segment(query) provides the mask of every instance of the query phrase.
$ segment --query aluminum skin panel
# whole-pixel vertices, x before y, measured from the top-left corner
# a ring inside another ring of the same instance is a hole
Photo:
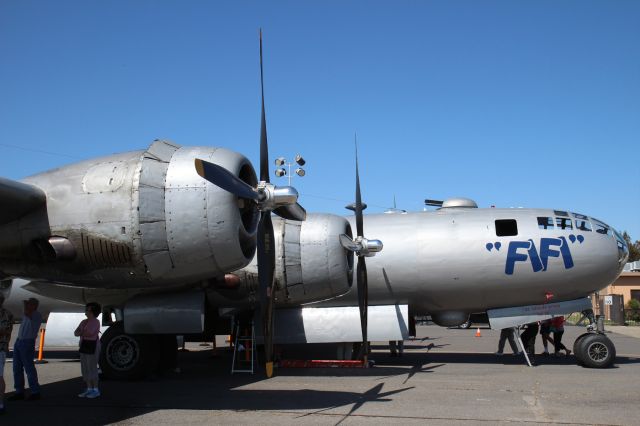
[[[138,212],[140,245],[147,275],[153,281],[158,280],[171,270],[173,265],[169,252],[166,229],[165,196],[166,175],[171,157],[179,147],[164,141],[155,141],[148,149],[141,162],[140,176],[138,190]]]
[[[90,194],[94,193],[113,192],[117,191],[124,183],[128,173],[128,167],[126,162],[108,162],[106,163],[97,164],[88,169],[82,181],[83,188],[85,192]]]
[[[143,159],[143,166],[140,173],[140,185],[150,186],[157,188],[164,189],[167,169],[169,162],[160,161],[148,155],[148,152],[146,152]]]
[[[167,171],[165,198],[165,208],[167,236],[170,254],[174,267],[167,279],[176,280],[188,277],[192,280],[212,278],[239,268],[251,261],[243,254],[240,241],[243,228],[236,197],[201,178],[195,171],[194,157],[219,164],[237,175],[243,166],[249,165],[248,160],[239,154],[220,148],[198,147],[182,147],[174,153]]]
[[[168,255],[168,249],[167,236],[165,228],[165,221],[160,221],[158,222],[154,222],[140,223],[139,228],[142,239],[143,255],[159,251],[167,251]]]
[[[165,218],[165,213],[164,209],[165,203],[165,199],[164,188],[159,188],[148,186],[143,186],[142,183],[138,189],[139,203],[139,219],[140,223],[151,222],[156,222],[160,221],[164,222]]]
[[[155,140],[149,147],[146,152],[147,156],[162,162],[169,162],[174,153],[181,146],[170,141],[164,140]]]
[[[27,183],[32,183],[41,188],[47,195],[47,208],[49,223],[52,230],[87,227],[101,228],[100,224],[120,222],[124,226],[129,226],[132,218],[131,205],[132,193],[136,176],[139,172],[139,164],[142,152],[125,153],[78,163],[24,179]],[[96,169],[111,171],[115,168],[123,175],[109,185],[109,178],[94,174]],[[113,227],[118,231],[113,235],[109,234],[104,236],[116,238],[122,238],[119,227]],[[97,191],[101,186],[105,191]]]
[[[315,301],[330,297],[336,297],[349,291],[351,284],[347,251],[340,245],[339,235],[347,232],[347,225],[342,218],[330,215],[309,214],[303,223],[300,239],[300,247],[302,263],[302,278],[305,294],[309,301]]]
[[[215,261],[210,250],[206,211],[207,207],[206,192],[205,188],[171,188],[166,190],[167,226],[167,234],[170,253],[172,258],[177,266],[185,265],[207,261],[215,265]]]
[[[284,220],[284,234],[282,240],[283,255],[282,260],[284,264],[284,279],[289,293],[295,292],[299,289],[304,292],[303,278],[302,273],[300,237],[302,222]]]
[[[184,292],[137,296],[127,302],[124,308],[124,316],[125,332],[133,334],[181,334],[202,333],[204,325],[204,293],[200,291],[184,291]]]
[[[158,279],[164,276],[171,271],[173,266],[171,258],[168,251],[159,251],[143,255],[143,261],[144,259],[147,274],[151,277],[152,280]]]
[[[584,298],[562,302],[506,308],[487,310],[490,324],[492,329],[501,329],[519,326],[533,322],[541,321],[552,317],[565,315],[576,312],[581,312],[592,308],[591,298]]]
[[[359,312],[358,306],[350,307],[322,308],[308,307],[293,309],[279,309],[275,315],[274,342],[280,344],[309,343],[324,343],[357,342],[362,340]],[[369,306],[368,336],[370,341],[404,340],[408,338],[408,305],[388,305],[386,306]],[[255,330],[262,330],[259,326]]]

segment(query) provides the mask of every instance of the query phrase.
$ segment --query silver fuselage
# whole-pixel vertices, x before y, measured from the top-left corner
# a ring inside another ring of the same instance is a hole
[[[591,231],[577,230],[572,213],[568,213],[573,221],[572,229],[540,229],[537,217],[558,218],[551,209],[487,209],[459,208],[415,213],[366,215],[364,219],[365,236],[383,240],[384,250],[374,257],[366,258],[368,274],[370,304],[408,304],[417,310],[431,313],[450,310],[476,312],[498,307],[518,306],[573,299],[584,296],[603,288],[615,280],[622,270],[626,257],[613,228],[606,235],[596,232],[593,225]],[[517,224],[517,236],[496,236],[496,220],[515,220]],[[346,296],[324,303],[333,306],[357,304],[355,287]]]

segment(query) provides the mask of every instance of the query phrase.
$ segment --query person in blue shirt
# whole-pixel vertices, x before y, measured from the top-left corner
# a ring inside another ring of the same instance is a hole
[[[24,301],[24,314],[20,326],[17,338],[14,344],[13,359],[13,367],[15,394],[8,398],[8,400],[18,400],[22,399],[33,400],[37,400],[41,398],[37,372],[34,364],[35,352],[35,341],[38,335],[42,322],[42,316],[38,311],[39,301],[34,297]],[[24,374],[26,374],[29,385],[30,395],[25,398],[25,387]]]

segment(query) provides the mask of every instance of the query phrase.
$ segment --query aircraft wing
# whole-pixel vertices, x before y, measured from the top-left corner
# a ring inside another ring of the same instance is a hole
[[[0,225],[13,221],[38,208],[45,204],[46,200],[46,195],[42,190],[32,185],[0,177],[0,210]]]

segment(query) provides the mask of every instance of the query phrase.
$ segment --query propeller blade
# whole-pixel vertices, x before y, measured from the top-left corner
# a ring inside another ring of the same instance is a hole
[[[273,373],[273,315],[274,289],[275,249],[274,232],[270,211],[262,211],[258,231],[257,252],[258,260],[258,272],[260,300],[263,323],[264,342],[267,377],[272,377]]]
[[[199,159],[195,159],[195,167],[197,172],[201,177],[227,191],[239,197],[249,199],[258,200],[259,194],[250,186],[232,173],[226,169],[216,164]]]
[[[357,278],[358,300],[363,341],[362,346],[362,357],[366,367],[367,364],[368,352],[368,335],[367,331],[368,323],[368,293],[367,270],[364,256],[359,256],[357,263]]]
[[[356,189],[355,212],[355,217],[357,233],[357,237],[363,237],[363,216],[362,212],[363,210],[363,206],[361,198],[360,184],[359,177],[358,159],[357,144],[357,140],[355,143],[356,171]]]
[[[266,125],[266,119],[264,101],[263,65],[262,42],[262,31],[260,28],[260,72],[261,94],[261,120],[260,143],[260,181],[269,182],[269,168],[268,149]]]
[[[306,211],[300,204],[296,203],[297,204],[286,205],[276,208],[273,212],[280,217],[287,219],[299,221],[304,221],[306,218]]]
[[[353,252],[357,252],[359,249],[359,245],[355,243],[352,239],[352,238],[345,234],[341,234],[339,237],[341,245],[346,249]]]

